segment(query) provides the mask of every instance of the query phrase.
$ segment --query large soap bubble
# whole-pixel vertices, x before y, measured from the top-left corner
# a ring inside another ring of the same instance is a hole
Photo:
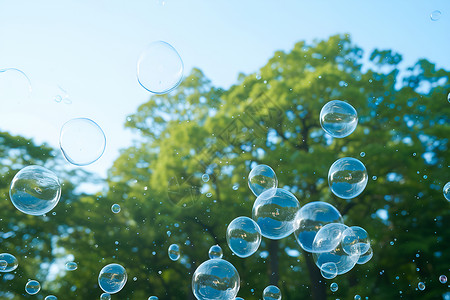
[[[100,288],[106,293],[113,294],[119,292],[125,285],[127,281],[127,273],[124,267],[118,264],[113,263],[103,267],[99,274],[98,281]]]
[[[2,267],[0,268],[0,272],[5,272],[3,273],[14,271],[18,266],[18,261],[15,256],[12,255],[8,253],[1,253],[0,255],[0,259]]]
[[[316,253],[320,253],[333,251],[341,242],[343,238],[343,232],[349,227],[340,223],[331,223],[322,227],[317,233],[314,239],[312,244],[312,248],[311,252]]]
[[[345,137],[349,135],[356,129],[358,121],[357,113],[355,109],[349,104],[343,101],[337,100],[333,100],[324,105],[320,113],[320,123],[324,131],[336,138],[341,138]]]
[[[174,47],[163,41],[157,41],[148,45],[146,49],[140,55],[137,65],[137,77],[140,85],[150,92],[157,94],[162,94],[167,93],[176,88],[182,81],[184,67],[182,59]]]
[[[273,285],[270,285],[266,287],[263,292],[263,300],[281,300],[282,298],[281,292],[279,288],[278,287]]]
[[[344,199],[350,199],[355,197],[362,193],[366,186],[368,181],[368,176],[367,171],[363,163],[355,158],[347,157],[336,160],[329,169],[328,178],[328,182],[332,192],[337,196]]]
[[[235,298],[239,290],[240,284],[240,278],[238,272],[232,264],[223,259],[211,259],[204,262],[195,270],[192,280],[192,289],[195,296],[198,300],[210,300],[214,299],[221,300],[231,300]]]
[[[262,235],[267,238],[274,239],[281,239],[291,234],[294,230],[294,223],[295,217],[300,207],[300,205],[296,197],[288,191],[283,189],[277,188],[274,195],[270,196],[272,194],[272,190],[268,190],[264,192],[258,197],[254,203],[252,211],[252,217],[260,227]]]
[[[360,254],[366,253],[370,247],[370,242],[369,237],[367,231],[360,227],[356,226],[353,226],[348,228],[342,233],[343,237],[341,242],[343,250],[348,254],[354,253],[355,251]]]
[[[226,235],[227,241],[229,248],[239,257],[244,258],[250,256],[257,251],[260,245],[261,241],[261,231],[257,223],[253,220],[247,217],[238,217],[231,222],[228,226]]]
[[[294,234],[297,241],[302,248],[308,252],[312,252],[312,244],[317,232],[325,225],[331,223],[343,223],[342,217],[338,210],[333,206],[325,202],[316,201],[308,203],[302,207],[297,214],[294,225],[295,229]]]
[[[278,185],[278,181],[275,173],[273,169],[266,165],[258,165],[253,168],[249,174],[248,179],[248,184],[250,189],[257,198],[262,192],[269,190],[272,192],[265,194],[268,196],[273,196],[275,193],[275,189]]]
[[[445,196],[446,200],[450,201],[450,182],[447,182],[444,187],[443,190],[444,198]]]
[[[88,165],[98,160],[104,153],[106,146],[106,137],[100,126],[92,120],[87,118],[75,118],[67,122],[62,126],[60,134],[60,139],[59,141],[61,150],[67,161],[75,165],[82,166]]]
[[[14,177],[11,183],[9,194],[13,205],[21,212],[31,215],[42,215],[49,212],[56,206],[59,201],[61,193],[61,186],[58,177],[51,171],[43,167],[42,166],[32,166],[28,166],[19,171]]]

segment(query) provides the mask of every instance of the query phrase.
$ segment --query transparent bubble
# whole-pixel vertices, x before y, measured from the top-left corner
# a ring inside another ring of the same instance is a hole
[[[355,295],[354,298],[354,300],[361,300],[361,296],[359,295]]]
[[[443,284],[447,283],[447,277],[445,275],[441,275],[439,278],[439,281]]]
[[[53,295],[50,295],[46,296],[44,300],[57,300],[57,297]]]
[[[227,300],[231,300],[235,298],[240,288],[240,278],[238,272],[232,264],[223,259],[211,259],[204,262],[195,270],[192,280],[192,289],[195,296],[198,300],[216,299]]]
[[[365,155],[365,152],[361,152],[360,155],[361,157],[365,157],[366,153]]]
[[[368,262],[373,256],[373,251],[371,247],[369,247],[369,248],[365,253],[360,255],[359,258],[357,262],[357,264],[364,264]]]
[[[67,271],[73,271],[77,269],[77,267],[78,267],[76,262],[67,262],[65,266]]]
[[[270,190],[272,191],[265,195],[270,196],[275,195],[275,189],[278,185],[278,181],[275,173],[273,169],[266,165],[258,165],[253,168],[249,174],[248,179],[248,184],[250,189],[253,193],[257,197],[265,191]]]
[[[369,237],[367,231],[360,227],[356,226],[353,226],[346,229],[343,233],[343,237],[341,242],[343,250],[348,254],[354,253],[355,251],[360,254],[366,253],[370,247],[370,242]]]
[[[0,69],[0,102],[3,103],[11,102],[12,103],[22,103],[27,100],[30,99],[32,90],[31,81],[24,72],[18,69],[12,68],[8,68],[4,69]]]
[[[163,41],[156,41],[148,45],[143,51],[138,59],[137,68],[137,77],[139,82],[142,87],[151,92],[157,94],[162,94],[167,93],[176,88],[182,81],[184,67],[182,59],[174,47]]]
[[[424,283],[423,282],[419,282],[418,285],[418,289],[422,291],[425,290],[426,287]]]
[[[171,244],[168,249],[168,253],[169,257],[172,261],[177,261],[180,257],[180,250],[179,245],[175,244]]]
[[[338,270],[336,264],[332,262],[327,262],[322,265],[320,269],[321,273],[322,276],[326,279],[332,279],[336,277],[337,275]]]
[[[222,248],[218,245],[214,245],[210,247],[208,254],[210,259],[214,259],[216,258],[221,259],[223,257],[223,253]]]
[[[160,299],[156,296],[151,296],[147,299],[150,300],[158,300]]]
[[[15,256],[12,255],[8,253],[1,253],[0,256],[0,261],[2,261],[2,268],[0,268],[0,272],[5,272],[3,273],[14,271],[18,266],[18,261]],[[6,266],[5,264],[6,261]]]
[[[14,177],[11,183],[9,194],[13,205],[21,212],[32,215],[42,215],[49,212],[56,206],[59,201],[61,193],[61,186],[58,177],[51,171],[43,167],[37,166],[27,166],[18,172]]]
[[[331,223],[343,223],[342,217],[338,210],[333,206],[325,202],[317,201],[305,204],[297,213],[294,226],[295,228],[294,235],[299,245],[306,251],[311,252],[312,250],[312,244],[317,232],[324,226]]]
[[[450,102],[450,92],[447,97],[448,102]]]
[[[100,300],[111,300],[111,295],[108,293],[102,293],[100,297]]]
[[[266,287],[263,292],[263,300],[281,300],[282,298],[281,292],[279,288],[278,287],[273,285],[270,285]]]
[[[238,257],[245,258],[250,256],[257,251],[260,245],[261,241],[261,231],[257,223],[253,220],[247,217],[238,217],[231,222],[228,226],[226,236],[228,245],[232,252],[238,256]]]
[[[367,171],[363,163],[356,159],[350,157],[347,157],[336,160],[329,169],[328,178],[328,182],[332,192],[337,196],[344,199],[350,199],[355,197],[362,193],[366,186],[368,181],[368,176]]]
[[[0,271],[4,271],[7,267],[8,265],[7,261],[3,260],[0,260]]]
[[[39,282],[35,280],[31,280],[27,282],[25,286],[25,290],[28,294],[33,295],[37,294],[40,291],[41,287]]]
[[[272,190],[267,190],[258,196],[254,203],[252,211],[252,217],[260,227],[262,235],[267,238],[274,239],[280,239],[289,236],[294,230],[294,225],[295,217],[300,207],[300,205],[296,197],[288,191],[283,189],[277,188],[274,195],[272,196]]]
[[[438,21],[441,17],[441,13],[442,15],[441,11],[437,10],[433,11],[430,15],[430,19],[433,21]]]
[[[324,264],[332,262],[332,263],[336,264],[337,270],[337,275],[343,274],[351,270],[355,265],[359,258],[359,254],[355,253],[350,255],[344,252],[340,243],[333,251],[320,253],[313,253],[313,257],[316,264],[321,270]]]
[[[332,292],[336,292],[338,289],[338,284],[336,283],[331,283],[330,288],[330,289]]]
[[[118,213],[121,211],[121,208],[119,204],[113,204],[111,208],[112,212],[117,214]]]
[[[244,300],[244,299],[240,297],[236,297],[235,300]]]
[[[204,182],[208,182],[210,178],[208,174],[207,175],[206,173],[202,175],[202,181]]]
[[[324,105],[320,113],[320,123],[324,131],[333,137],[338,138],[343,138],[350,135],[356,129],[358,121],[357,111],[349,104],[343,101],[337,100],[333,100]]]
[[[444,197],[445,197],[447,201],[450,201],[450,182],[447,182],[444,187],[443,190]]]
[[[100,287],[105,293],[112,294],[119,292],[125,285],[127,281],[127,273],[124,267],[118,264],[113,263],[103,267],[99,274],[98,281]]]
[[[67,122],[62,126],[60,134],[60,139],[59,141],[61,150],[67,161],[75,165],[82,166],[88,165],[98,160],[104,153],[106,146],[106,137],[100,126],[92,120],[87,118],[75,118]]]
[[[341,242],[343,238],[343,233],[349,228],[345,225],[340,223],[331,223],[322,227],[316,234],[312,244],[312,250],[309,252],[317,253],[321,253],[333,251]]]

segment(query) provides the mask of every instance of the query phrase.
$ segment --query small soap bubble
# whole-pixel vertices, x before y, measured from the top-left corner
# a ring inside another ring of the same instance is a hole
[[[433,21],[438,21],[441,17],[442,13],[440,12],[442,11],[437,10],[433,11],[430,15],[430,19]]]
[[[147,299],[150,300],[158,300],[160,299],[156,296],[151,296]]]
[[[210,247],[208,254],[210,259],[214,259],[216,258],[221,259],[223,257],[223,253],[222,248],[218,245],[214,245]]]
[[[235,191],[239,189],[239,184],[234,184],[232,187],[233,190]]]
[[[372,180],[376,181],[377,180],[377,176],[373,175],[375,176],[372,176]]]
[[[333,137],[338,138],[343,138],[350,135],[356,129],[358,121],[357,111],[349,104],[343,101],[337,100],[333,100],[324,105],[320,113],[320,123],[324,131]]]
[[[444,187],[443,189],[443,193],[446,200],[449,201],[450,201],[450,182],[447,182]]]
[[[156,41],[148,45],[143,51],[138,59],[137,68],[137,77],[140,85],[150,92],[157,94],[164,94],[169,92],[176,88],[182,81],[184,65],[181,57],[173,46],[163,41]]]
[[[39,282],[35,280],[31,280],[29,281],[28,281],[25,287],[25,290],[28,294],[33,295],[37,294],[40,291],[41,287]]]
[[[422,291],[425,290],[425,284],[423,282],[419,282],[418,285],[418,289]]]
[[[211,259],[202,263],[195,271],[192,278],[192,290],[195,296],[198,300],[217,299],[234,299],[239,291],[240,285],[240,279],[237,269],[230,263],[223,259]]]
[[[338,289],[338,284],[334,282],[332,284],[331,282],[330,289],[332,292],[336,292]]]
[[[253,220],[247,217],[239,217],[235,219],[228,225],[226,235],[228,245],[230,249],[235,254],[239,257],[243,258],[248,257],[255,253],[258,249],[260,245],[261,241],[261,231],[257,223]]]
[[[206,174],[206,173],[202,175],[202,181],[206,183],[207,182],[208,182],[210,178],[208,174]]]
[[[120,212],[121,210],[121,208],[119,204],[113,204],[111,208],[112,212],[116,214]]]
[[[362,193],[366,186],[368,181],[368,176],[367,171],[363,163],[355,158],[347,157],[336,160],[329,169],[328,178],[328,182],[332,192],[337,196],[344,199],[352,199]]]
[[[65,266],[67,271],[73,271],[77,269],[77,267],[78,267],[76,262],[67,262]]]
[[[281,292],[279,288],[278,287],[273,285],[270,285],[266,287],[263,292],[263,300],[281,300],[282,298]]]
[[[103,267],[99,274],[98,278],[98,282],[100,287],[105,293],[112,294],[119,292],[125,285],[127,281],[127,273],[124,267],[118,264],[113,263]]]
[[[44,300],[57,300],[57,297],[53,295],[50,295],[46,296]]]
[[[240,297],[237,297],[233,300],[244,300],[244,299]]]
[[[102,293],[100,297],[100,300],[111,300],[111,295],[108,293]]]
[[[49,212],[58,204],[61,194],[61,186],[58,177],[52,171],[40,166],[27,166],[17,173],[12,180],[9,193],[11,201],[18,210],[26,214],[33,215],[42,215]]]
[[[210,198],[211,196],[212,198],[212,194],[213,193],[210,192],[206,193],[206,197]]]
[[[273,169],[266,165],[258,165],[253,168],[249,174],[248,179],[248,184],[250,189],[254,195],[258,197],[259,195],[268,190],[272,191],[266,195],[269,197],[274,195],[276,191],[275,190],[278,185],[278,181],[275,173]]]
[[[439,281],[443,284],[447,283],[447,276],[443,275],[442,274],[439,278]]]
[[[179,245],[175,244],[171,244],[168,249],[168,253],[169,257],[172,261],[177,261],[180,257],[180,250]]]
[[[354,300],[361,300],[361,296],[359,295],[355,295],[354,298]]]
[[[79,166],[83,166],[91,164],[99,159],[104,153],[106,146],[106,137],[100,126],[92,120],[87,118],[76,118],[71,120],[70,120],[63,125],[61,129],[59,142],[61,151],[69,163]]]
[[[0,256],[0,272],[4,272],[3,273],[14,271],[18,266],[18,261],[15,256],[12,255],[8,253],[1,253]]]
[[[62,97],[60,95],[56,95],[54,98],[54,101],[58,103],[60,103],[62,101]]]
[[[326,262],[328,263],[324,263],[320,268],[321,274],[325,279],[332,279],[336,277],[337,275],[338,269],[336,264],[332,262]]]
[[[361,152],[360,155],[361,157],[365,157],[366,153],[365,155],[365,152]]]

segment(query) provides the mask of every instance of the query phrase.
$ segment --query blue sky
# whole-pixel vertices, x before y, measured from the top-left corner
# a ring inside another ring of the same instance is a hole
[[[32,82],[33,91],[30,97],[22,101],[12,100],[0,92],[0,129],[33,138],[38,142],[45,142],[57,147],[60,127],[68,120],[75,117],[90,117],[103,127],[108,140],[106,152],[100,160],[85,168],[103,176],[118,154],[119,149],[129,146],[133,137],[130,131],[123,128],[126,116],[135,112],[138,106],[147,100],[150,94],[139,85],[136,78],[136,63],[142,49],[152,41],[163,40],[173,45],[183,58],[186,73],[193,67],[200,67],[216,86],[227,87],[235,82],[239,72],[250,73],[261,67],[276,50],[290,50],[298,40],[324,39],[336,33],[350,33],[355,43],[369,53],[375,48],[395,50],[403,55],[403,67],[411,65],[419,58],[424,57],[450,70],[450,0],[371,1],[346,0],[290,1],[258,1],[156,0],[136,1],[98,0],[94,1],[44,0],[40,1],[0,0],[0,68],[17,68],[25,72]],[[72,104],[54,102],[54,96],[65,94],[59,87],[66,91]],[[430,13],[438,9],[443,13],[439,21],[430,21]]]

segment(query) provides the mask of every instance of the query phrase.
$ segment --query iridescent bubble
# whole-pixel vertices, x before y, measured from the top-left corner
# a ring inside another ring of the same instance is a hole
[[[447,182],[444,187],[443,190],[444,197],[445,197],[447,201],[450,201],[450,182]]]
[[[50,295],[46,296],[44,300],[57,300],[57,297],[53,295]]]
[[[332,263],[336,264],[337,270],[337,275],[343,274],[351,270],[355,265],[359,258],[359,254],[355,253],[350,255],[344,252],[340,243],[333,251],[320,253],[313,253],[313,257],[319,269],[322,269],[324,264],[332,262]]]
[[[232,252],[238,256],[238,257],[245,258],[250,256],[257,251],[260,245],[261,241],[261,231],[257,223],[253,220],[247,217],[238,217],[231,222],[228,226],[226,236],[228,245]]]
[[[425,290],[426,287],[424,283],[423,282],[419,282],[418,285],[418,289],[422,291]]]
[[[177,261],[180,257],[180,250],[179,245],[175,244],[171,244],[168,249],[168,253],[169,257],[172,261]]]
[[[107,293],[102,293],[100,297],[100,300],[111,300],[111,295]]]
[[[266,165],[258,165],[253,168],[249,174],[248,179],[248,184],[250,189],[253,193],[257,197],[265,191],[270,190],[272,191],[265,195],[270,196],[275,195],[275,190],[278,185],[278,181],[275,173],[273,169]]]
[[[330,289],[332,292],[336,292],[338,289],[338,284],[336,283],[331,283],[330,288]]]
[[[231,300],[235,298],[240,288],[240,278],[238,272],[232,264],[223,259],[211,259],[204,262],[195,270],[192,280],[192,289],[195,296],[198,300],[220,299],[227,300]]]
[[[42,215],[49,212],[58,204],[61,194],[61,186],[58,177],[51,171],[43,167],[37,166],[27,166],[18,172],[14,177],[11,183],[9,194],[13,205],[21,212],[31,215]]]
[[[277,188],[274,195],[272,196],[273,190],[267,190],[258,196],[254,203],[252,211],[252,217],[260,227],[263,236],[270,239],[281,239],[290,235],[294,230],[294,223],[295,217],[300,207],[300,205],[296,197],[288,191],[283,189]]]
[[[116,214],[120,212],[121,210],[121,208],[119,204],[113,204],[111,208],[112,212]]]
[[[326,279],[332,279],[336,277],[337,275],[338,270],[336,264],[332,262],[327,262],[322,265],[320,269],[321,273],[322,276]]]
[[[88,165],[98,160],[104,153],[106,146],[106,137],[100,126],[92,120],[87,118],[75,118],[67,122],[62,126],[60,134],[60,139],[59,141],[61,150],[67,161],[75,165],[82,166]]]
[[[72,271],[76,270],[78,266],[77,267],[77,263],[72,261],[73,262],[67,262],[65,266],[67,271]]]
[[[324,131],[333,137],[338,138],[343,138],[350,135],[356,129],[358,121],[357,111],[349,104],[343,101],[337,100],[333,100],[324,105],[320,113],[320,123]]]
[[[343,250],[348,254],[352,254],[356,251],[357,253],[362,254],[366,253],[370,247],[370,242],[369,237],[367,231],[360,227],[356,226],[353,226],[346,229],[343,233],[343,237],[341,242]]]
[[[317,201],[305,204],[297,213],[294,226],[295,228],[294,235],[299,245],[306,251],[311,252],[312,250],[312,244],[317,232],[324,226],[331,223],[343,223],[342,217],[338,210],[333,206],[325,202]]]
[[[208,174],[207,175],[206,173],[202,175],[202,181],[204,182],[208,182],[210,178]]]
[[[151,296],[147,299],[150,300],[158,300],[160,299],[156,296]]]
[[[18,266],[18,261],[15,256],[12,255],[8,253],[1,253],[0,256],[0,261],[2,261],[2,268],[0,268],[0,272],[4,272],[3,273],[14,271]],[[6,261],[6,266],[5,264]]]
[[[138,59],[137,68],[137,77],[141,86],[150,92],[157,94],[162,94],[170,92],[180,84],[182,80],[184,67],[182,59],[174,47],[163,41],[156,41],[148,45],[146,49],[145,48]]]
[[[221,259],[223,257],[223,253],[222,248],[218,245],[214,245],[210,247],[208,254],[210,259],[214,259],[216,258]]]
[[[369,248],[365,253],[360,255],[359,258],[357,262],[357,264],[364,264],[368,262],[373,256],[373,251],[371,247],[369,247]]]
[[[7,267],[8,265],[7,261],[3,260],[0,260],[0,271],[4,271]]]
[[[439,278],[439,281],[443,284],[447,283],[447,277],[445,275],[441,275]]]
[[[35,280],[29,280],[25,286],[25,290],[28,294],[33,295],[37,294],[40,291],[41,287],[39,282]]]
[[[441,13],[442,15],[441,11],[437,10],[433,11],[430,15],[430,19],[433,21],[438,21],[441,17]]]
[[[354,298],[354,300],[361,300],[361,296],[359,295],[355,295]]]
[[[350,157],[347,157],[336,160],[329,169],[328,178],[328,182],[332,192],[337,196],[344,199],[350,199],[355,197],[362,193],[366,186],[368,181],[368,176],[367,171],[363,163],[356,159]]]
[[[266,287],[263,292],[263,300],[281,300],[282,298],[281,292],[279,288],[278,287],[273,285],[270,285]]]
[[[118,264],[113,263],[103,267],[99,274],[98,278],[98,282],[100,287],[105,293],[112,294],[119,292],[125,285],[127,281],[127,273],[124,267]]]
[[[312,250],[309,252],[317,253],[321,253],[333,251],[341,242],[343,238],[343,233],[349,228],[345,225],[340,223],[331,223],[322,227],[316,234],[312,244]]]

